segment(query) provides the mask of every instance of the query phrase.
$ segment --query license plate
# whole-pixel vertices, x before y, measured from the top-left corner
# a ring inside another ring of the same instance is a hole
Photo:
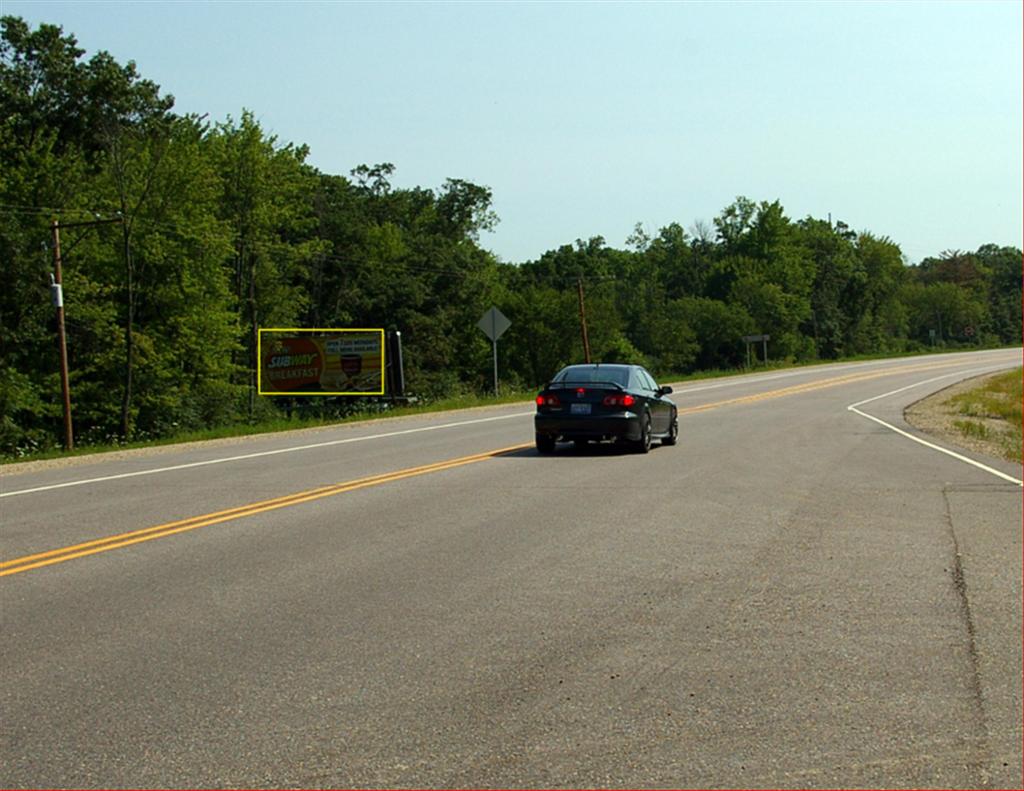
[[[589,415],[591,412],[591,404],[587,403],[571,403],[571,414],[576,414]]]

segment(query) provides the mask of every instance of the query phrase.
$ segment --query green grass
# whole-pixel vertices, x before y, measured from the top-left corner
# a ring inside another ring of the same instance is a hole
[[[989,439],[991,433],[985,424],[971,420],[956,420],[954,425],[963,435],[983,440]]]
[[[1005,456],[1011,460],[1022,461],[1022,380],[1024,369],[1018,368],[991,378],[982,386],[949,398],[944,403],[966,418],[976,418],[954,421],[954,425],[966,436],[997,442],[1003,450]]]
[[[959,414],[1005,420],[1020,428],[1022,424],[1022,369],[1016,369],[990,379],[985,386],[953,397],[946,403],[957,407]]]

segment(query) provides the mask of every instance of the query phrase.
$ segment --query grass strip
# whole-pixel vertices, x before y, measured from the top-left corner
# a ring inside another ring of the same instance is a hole
[[[962,418],[954,421],[953,425],[963,436],[993,442],[999,446],[1007,459],[1022,462],[1022,382],[1024,378],[1024,369],[1018,368],[989,378],[978,387],[951,397],[945,401],[945,405],[953,409]]]

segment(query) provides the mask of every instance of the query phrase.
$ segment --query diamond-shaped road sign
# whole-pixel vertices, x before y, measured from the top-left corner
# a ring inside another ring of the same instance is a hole
[[[477,325],[492,341],[496,341],[511,325],[510,321],[497,307],[493,307],[483,315]]]

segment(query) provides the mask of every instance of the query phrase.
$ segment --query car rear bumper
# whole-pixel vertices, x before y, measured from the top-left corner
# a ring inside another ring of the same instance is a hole
[[[641,432],[640,419],[636,413],[626,411],[620,413],[598,416],[576,416],[565,414],[535,414],[535,429],[537,433],[568,439],[605,439],[618,438],[639,441]]]

